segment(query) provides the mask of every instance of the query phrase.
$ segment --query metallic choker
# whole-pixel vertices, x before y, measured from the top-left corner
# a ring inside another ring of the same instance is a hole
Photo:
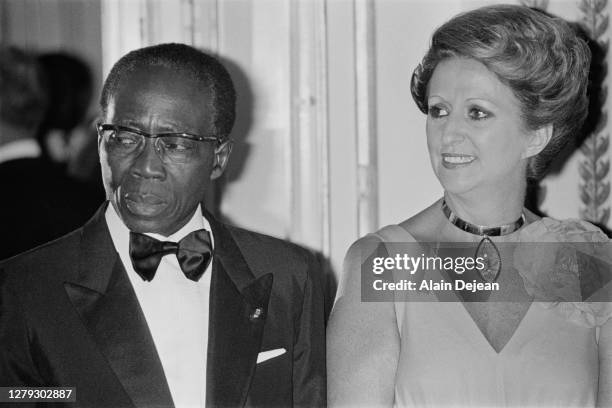
[[[488,236],[503,236],[515,232],[525,224],[525,215],[522,213],[519,219],[512,223],[494,227],[476,225],[462,219],[455,214],[448,206],[444,198],[442,201],[442,210],[447,219],[454,225],[460,229],[469,233],[483,237],[477,247],[474,258],[481,258],[484,262],[485,268],[477,270],[481,278],[487,282],[495,282],[499,276],[502,265],[501,256],[498,249],[495,244]]]
[[[469,233],[482,236],[503,236],[515,232],[525,224],[525,217],[523,213],[521,215],[515,222],[495,227],[482,226],[473,224],[458,217],[448,206],[444,198],[442,201],[442,211],[451,223],[460,229]]]

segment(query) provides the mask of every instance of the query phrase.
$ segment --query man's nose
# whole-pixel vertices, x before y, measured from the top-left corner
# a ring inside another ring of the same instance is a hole
[[[165,169],[164,164],[159,156],[155,146],[155,139],[145,138],[140,152],[136,157],[132,166],[132,172],[137,176],[145,178],[163,178],[165,175]]]

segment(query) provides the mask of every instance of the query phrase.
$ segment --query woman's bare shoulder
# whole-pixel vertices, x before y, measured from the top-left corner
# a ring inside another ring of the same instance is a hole
[[[399,225],[406,230],[414,237],[416,241],[423,242],[436,241],[436,232],[439,227],[441,218],[440,199],[431,205],[415,215],[400,223]]]

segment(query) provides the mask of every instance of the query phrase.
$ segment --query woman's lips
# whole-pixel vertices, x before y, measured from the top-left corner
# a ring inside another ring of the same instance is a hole
[[[443,153],[442,156],[442,164],[445,168],[450,169],[467,166],[471,164],[476,158],[475,156],[463,154],[459,154]]]
[[[157,215],[164,210],[166,203],[159,197],[153,194],[127,193],[124,197],[125,204],[128,210],[135,215],[146,217],[152,217]]]

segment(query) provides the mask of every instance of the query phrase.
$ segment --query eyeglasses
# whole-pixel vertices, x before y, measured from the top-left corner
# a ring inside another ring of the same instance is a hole
[[[133,155],[138,155],[144,150],[145,142],[145,138],[154,139],[153,144],[156,151],[161,160],[166,163],[187,163],[193,159],[198,155],[199,149],[198,142],[207,141],[214,142],[221,145],[222,140],[215,136],[201,136],[188,133],[163,133],[151,134],[140,130],[118,125],[98,123],[96,126],[98,134],[103,140],[110,154],[121,157],[125,157]]]

